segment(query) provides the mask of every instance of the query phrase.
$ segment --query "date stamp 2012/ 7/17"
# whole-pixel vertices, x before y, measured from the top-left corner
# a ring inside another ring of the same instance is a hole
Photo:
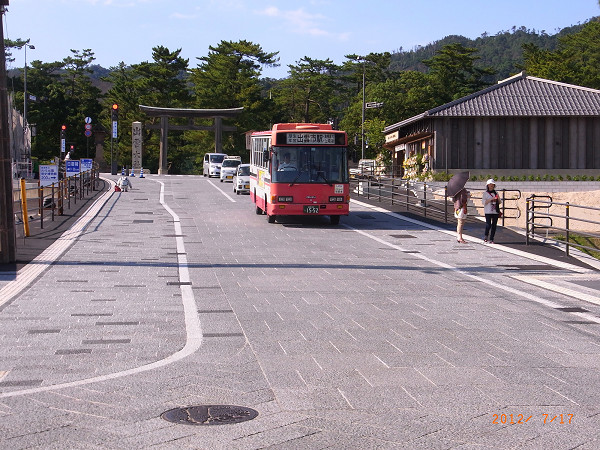
[[[500,414],[492,414],[492,424],[520,424],[531,423],[537,419],[533,415],[515,414],[507,414],[504,413]],[[571,424],[574,416],[573,414],[548,414],[544,413],[537,416],[539,419],[543,419],[543,424]]]

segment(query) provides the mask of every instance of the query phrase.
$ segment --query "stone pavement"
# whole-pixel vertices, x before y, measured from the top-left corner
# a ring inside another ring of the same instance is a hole
[[[123,194],[108,190],[62,237],[13,277],[4,277],[0,288],[0,447],[5,448],[349,448],[598,448],[600,435],[600,306],[598,273],[583,266],[524,253],[501,245],[457,244],[451,231],[360,202],[353,202],[350,215],[334,228],[321,218],[285,219],[269,225],[264,216],[255,215],[248,197],[232,195],[231,186],[201,177],[151,176],[133,180],[133,190]],[[220,404],[250,407],[260,414],[253,420],[230,425],[196,426],[170,423],[160,414],[177,407]]]

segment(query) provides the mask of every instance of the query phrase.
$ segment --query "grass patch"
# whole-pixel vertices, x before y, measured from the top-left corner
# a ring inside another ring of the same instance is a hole
[[[600,259],[600,237],[593,237],[578,235],[579,234],[569,233],[569,242],[575,244],[584,246],[589,248],[584,248],[575,247],[587,254],[597,259]],[[566,241],[566,235],[557,235],[555,239],[562,241]],[[596,250],[588,249],[591,248]]]

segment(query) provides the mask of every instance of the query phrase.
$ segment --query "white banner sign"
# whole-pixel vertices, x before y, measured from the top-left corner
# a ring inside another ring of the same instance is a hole
[[[39,165],[39,177],[41,186],[47,186],[53,183],[58,183],[58,165]]]

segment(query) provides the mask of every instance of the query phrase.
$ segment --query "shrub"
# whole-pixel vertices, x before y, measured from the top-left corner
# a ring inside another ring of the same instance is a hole
[[[559,181],[563,181],[564,180],[562,175],[559,175],[558,178]]]
[[[532,175],[529,176],[529,181],[535,181],[535,177]]]
[[[571,181],[572,179],[571,175],[567,175],[566,178],[568,181]]]
[[[587,175],[583,175],[581,178],[582,181],[587,181],[588,179]]]
[[[550,181],[555,181],[555,177],[554,176],[550,176]]]

